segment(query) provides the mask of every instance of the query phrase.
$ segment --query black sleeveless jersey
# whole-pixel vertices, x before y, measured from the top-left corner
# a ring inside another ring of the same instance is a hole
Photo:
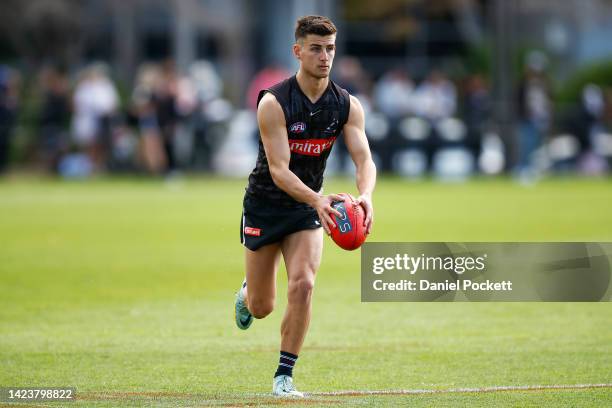
[[[319,99],[314,103],[301,91],[295,75],[259,93],[258,103],[266,92],[273,93],[283,110],[285,118],[289,146],[291,153],[289,165],[289,169],[300,178],[303,183],[316,192],[321,191],[326,162],[335,141],[340,135],[349,115],[350,101],[348,92],[330,80],[327,88]],[[271,176],[265,151],[260,136],[259,143],[259,150],[256,166],[249,176],[249,183],[247,189],[247,195],[283,206],[295,206],[301,204],[275,185]]]

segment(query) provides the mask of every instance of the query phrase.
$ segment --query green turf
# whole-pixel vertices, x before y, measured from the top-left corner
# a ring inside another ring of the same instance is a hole
[[[233,322],[233,294],[242,279],[242,249],[239,243],[239,220],[244,182],[204,178],[175,183],[140,180],[101,180],[83,183],[13,179],[0,181],[0,386],[75,386],[80,399],[72,407],[153,406],[240,406],[253,403],[275,406],[280,402],[267,397],[277,360],[280,322],[285,303],[285,277],[280,273],[277,311],[245,332],[236,329]],[[470,387],[612,383],[612,303],[432,303],[360,304],[359,254],[341,251],[327,240],[315,291],[313,322],[295,372],[298,387],[307,392],[349,390],[448,389]],[[528,188],[505,180],[485,180],[456,185],[381,179],[375,195],[376,221],[371,241],[612,241],[612,183],[608,180],[550,180]],[[306,405],[511,406],[603,406],[612,404],[612,388],[595,389],[522,391],[390,396],[311,397]],[[327,191],[355,191],[350,180],[336,180],[326,184]],[[30,406],[58,406],[33,402]]]

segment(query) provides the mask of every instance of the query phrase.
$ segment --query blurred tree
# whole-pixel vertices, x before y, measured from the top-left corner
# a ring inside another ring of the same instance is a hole
[[[82,52],[84,40],[84,23],[81,18],[83,2],[76,0],[31,0],[27,1],[15,0],[3,0],[0,10],[0,37],[7,39],[18,58],[23,60],[26,64],[35,67],[45,62],[63,65],[68,65],[78,60]]]
[[[557,99],[558,109],[565,106],[577,104],[580,100],[584,88],[589,84],[594,84],[603,88],[612,88],[612,60],[604,60],[602,61],[596,61],[577,70],[569,79],[558,86],[557,91],[558,98]]]

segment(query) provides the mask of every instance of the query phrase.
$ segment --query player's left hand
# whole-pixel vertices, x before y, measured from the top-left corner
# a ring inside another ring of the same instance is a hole
[[[369,234],[371,230],[373,222],[373,210],[372,199],[369,194],[361,194],[357,199],[357,203],[363,207],[365,214],[364,222],[364,226],[366,229],[366,234]]]

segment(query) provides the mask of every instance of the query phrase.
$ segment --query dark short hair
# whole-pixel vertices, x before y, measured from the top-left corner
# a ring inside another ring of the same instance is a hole
[[[309,34],[324,36],[335,34],[337,31],[336,27],[330,19],[324,16],[311,15],[301,17],[297,20],[295,32],[295,38],[296,42],[300,39],[304,38]]]

